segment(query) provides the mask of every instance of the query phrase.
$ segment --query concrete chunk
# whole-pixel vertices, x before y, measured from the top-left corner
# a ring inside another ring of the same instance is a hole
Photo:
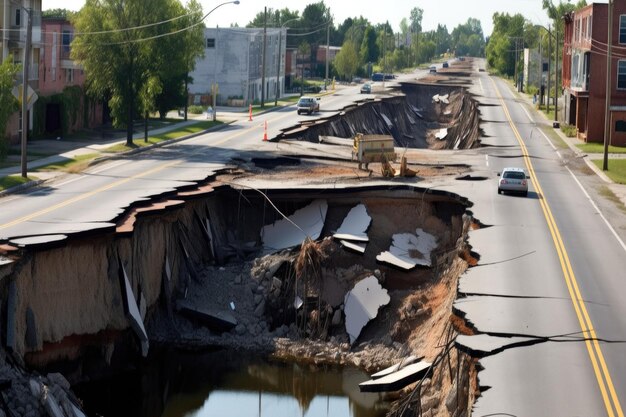
[[[409,270],[418,265],[431,267],[431,251],[437,247],[437,238],[417,227],[415,235],[408,233],[394,234],[392,238],[392,245],[389,250],[381,253],[376,258],[378,261],[390,264],[406,270]]]
[[[118,274],[121,289],[125,315],[129,319],[131,326],[141,343],[142,349],[142,354],[145,358],[148,354],[149,344],[148,337],[144,325],[133,291],[121,260],[118,254],[118,261],[119,267]]]
[[[375,276],[371,275],[357,283],[352,290],[347,293],[344,300],[345,307],[344,310],[346,318],[346,330],[350,337],[350,343],[353,343],[359,336],[362,329],[369,321],[377,316],[380,307],[386,305],[391,301],[386,289],[382,288]]]
[[[364,204],[360,204],[355,206],[351,209],[339,228],[333,235],[334,238],[355,241],[369,242],[369,236],[365,233],[371,222],[371,217],[368,215],[367,210]]]
[[[340,240],[341,245],[347,249],[352,250],[358,252],[362,254],[365,252],[366,248],[366,244],[364,243],[357,243],[349,242],[344,240]]]
[[[373,379],[359,384],[359,388],[361,392],[382,392],[397,391],[412,383],[416,382],[422,379],[431,367],[431,363],[425,362],[419,362],[407,366],[397,371],[377,379]]]
[[[222,332],[229,331],[237,326],[238,322],[237,321],[228,310],[216,310],[214,311],[198,307],[184,301],[179,301],[177,304],[177,308],[180,313],[190,318],[198,321],[210,329],[217,332]]]
[[[314,240],[319,238],[325,221],[328,205],[326,200],[318,199],[302,209],[296,210],[288,219],[282,219],[275,222],[262,228],[261,235],[264,245],[266,251],[273,252],[292,247],[302,244],[307,236]]]

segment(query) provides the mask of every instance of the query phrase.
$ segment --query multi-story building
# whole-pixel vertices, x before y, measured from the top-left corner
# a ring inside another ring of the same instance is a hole
[[[21,64],[24,59],[28,16],[30,12],[32,25],[31,48],[28,56],[30,67],[28,77],[28,85],[34,90],[38,90],[39,76],[39,59],[41,43],[41,15],[42,5],[41,0],[1,0],[0,15],[0,35],[2,41],[0,47],[0,56],[2,60],[10,59],[15,63]],[[17,112],[9,120],[6,134],[11,142],[19,141],[21,134],[21,112]],[[28,111],[29,129],[32,128],[33,120],[32,111]],[[23,74],[19,74],[18,79],[18,84],[22,84]]]
[[[576,126],[578,137],[588,142],[604,142],[606,104],[606,84],[608,75],[611,81],[610,104],[609,110],[610,126],[609,136],[613,145],[626,146],[626,60],[624,52],[626,45],[626,1],[614,2],[613,20],[610,25],[612,33],[612,58],[607,72],[608,4],[593,3],[565,17],[564,46],[563,57],[564,121]]]
[[[81,66],[70,58],[71,45],[74,35],[74,29],[70,22],[63,18],[44,18],[42,22],[43,38],[39,64],[39,84],[38,95],[50,98],[36,108],[43,113],[38,119],[44,121],[39,133],[57,133],[63,131],[70,132],[85,127],[100,125],[103,119],[103,106],[97,102],[87,100],[84,93],[85,75]],[[75,91],[71,96],[79,101],[71,105],[72,109],[63,108],[63,100],[56,100],[52,98],[62,93],[67,95],[68,87],[73,87]]]
[[[206,28],[205,33],[205,56],[197,60],[195,69],[190,75],[194,82],[188,86],[191,104],[207,105],[212,103],[212,87],[217,85],[216,101],[218,105],[227,104],[230,99],[246,104],[261,100],[262,95],[262,83],[264,77],[265,101],[274,100],[278,84],[279,97],[284,92],[285,76],[286,28],[267,28],[265,36],[265,61],[263,65],[263,54],[264,32],[263,28]],[[265,73],[263,78],[263,68]]]

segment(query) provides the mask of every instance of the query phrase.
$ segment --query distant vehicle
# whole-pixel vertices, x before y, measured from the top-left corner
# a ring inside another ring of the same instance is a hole
[[[430,66],[429,69],[429,73],[436,73],[437,71],[436,66],[432,65],[434,66]]]
[[[462,56],[457,58],[459,59],[457,60],[461,61],[465,61],[465,57]]]
[[[384,75],[383,73],[374,73],[372,76],[372,81],[383,81]]]
[[[362,78],[360,77],[354,77],[352,80],[353,83],[355,83],[359,84],[363,82]]]
[[[528,184],[527,179],[529,179],[522,168],[509,167],[503,169],[502,173],[498,173],[499,178],[498,185],[498,194],[506,192],[512,192],[521,194],[526,197],[528,193]]]
[[[395,75],[391,74],[384,74],[384,79],[387,80],[395,79],[396,78]]]
[[[449,68],[449,66],[448,62],[443,62],[442,67],[445,68]]]
[[[360,93],[365,94],[370,94],[371,92],[371,84],[367,83],[364,83],[360,90]]]
[[[313,97],[303,96],[298,100],[297,105],[297,114],[306,113],[310,115],[314,112],[319,112],[320,108],[320,97]]]

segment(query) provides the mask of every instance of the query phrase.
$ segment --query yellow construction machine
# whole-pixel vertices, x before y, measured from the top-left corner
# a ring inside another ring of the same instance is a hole
[[[367,171],[370,162],[381,162],[381,174],[385,177],[392,177],[396,176],[396,169],[390,164],[396,161],[397,155],[395,152],[393,136],[387,135],[369,135],[357,133],[354,138],[352,154],[352,160],[357,160],[359,170],[364,164]],[[402,157],[399,176],[412,177],[417,173],[408,168],[406,158]]]

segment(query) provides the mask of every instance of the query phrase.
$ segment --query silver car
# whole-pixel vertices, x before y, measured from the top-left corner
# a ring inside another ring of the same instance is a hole
[[[498,173],[499,178],[498,185],[498,194],[506,192],[512,192],[521,194],[527,197],[528,191],[528,177],[523,169],[513,167],[503,168],[502,173]]]

